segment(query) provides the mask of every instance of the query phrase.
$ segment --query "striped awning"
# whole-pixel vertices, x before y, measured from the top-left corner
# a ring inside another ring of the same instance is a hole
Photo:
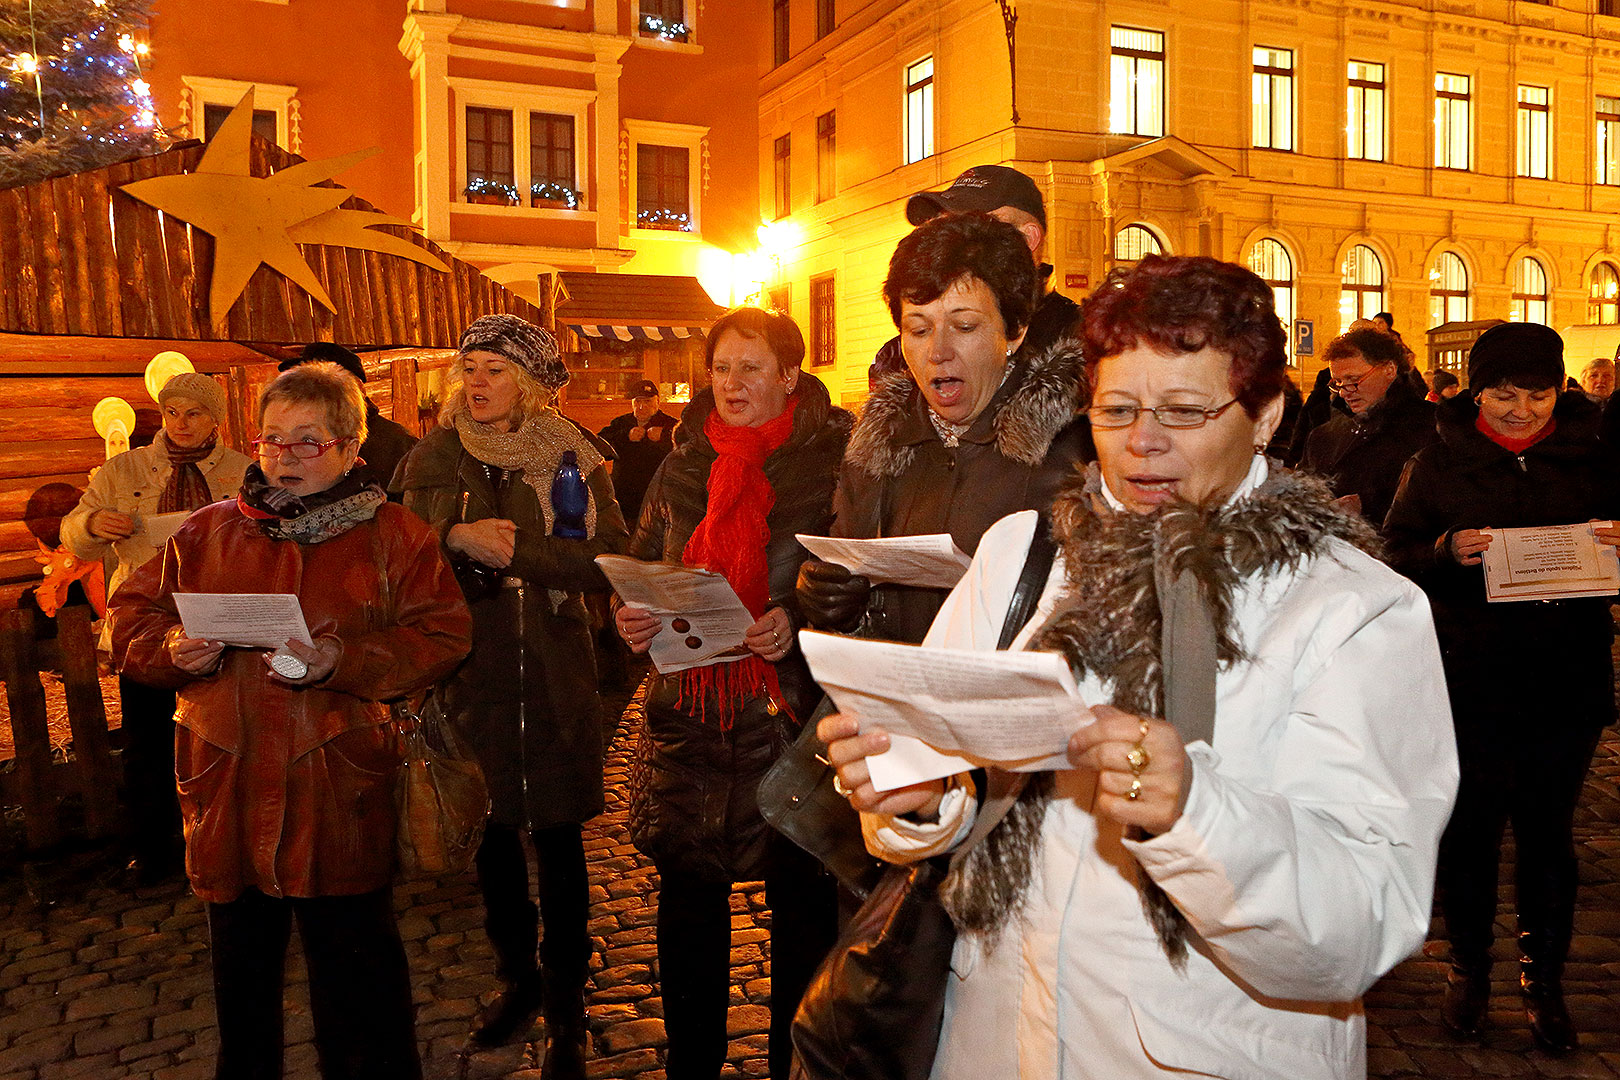
[[[614,338],[621,341],[643,340],[668,341],[704,336],[704,328],[699,326],[656,326],[625,324],[564,323],[567,328],[580,336],[590,338]]]

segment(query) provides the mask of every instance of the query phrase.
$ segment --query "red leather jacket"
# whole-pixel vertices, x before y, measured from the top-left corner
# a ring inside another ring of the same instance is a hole
[[[383,505],[372,519],[322,543],[308,545],[270,538],[228,500],[195,512],[163,552],[130,577],[111,601],[113,656],[121,671],[144,683],[178,688],[176,770],[187,845],[186,868],[195,892],[207,902],[229,902],[252,886],[271,896],[353,895],[387,885],[394,865],[395,815],[392,796],[400,749],[385,701],[406,695],[448,675],[470,650],[471,617],[432,530],[397,504]],[[298,594],[312,638],[335,637],[342,646],[341,659],[327,679],[305,688],[271,681],[260,650],[228,648],[216,673],[198,677],[182,672],[170,662],[165,636],[180,623],[173,600],[175,592],[290,592]]]

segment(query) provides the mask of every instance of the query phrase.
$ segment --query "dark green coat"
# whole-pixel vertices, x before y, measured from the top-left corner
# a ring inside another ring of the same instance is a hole
[[[587,478],[597,509],[595,537],[583,541],[546,536],[538,496],[518,473],[498,492],[483,464],[464,451],[457,431],[440,427],[417,443],[394,478],[405,505],[438,529],[441,542],[453,524],[493,517],[510,519],[518,525],[513,562],[501,572],[526,583],[471,602],[474,648],[447,685],[448,705],[457,729],[477,753],[491,791],[493,821],[532,829],[590,819],[603,809],[603,737],[593,647],[582,590],[605,590],[608,584],[592,560],[598,555],[623,553],[629,538],[605,466],[599,466]],[[564,590],[568,595],[554,608],[547,590]],[[462,493],[468,494],[465,520],[461,515]]]

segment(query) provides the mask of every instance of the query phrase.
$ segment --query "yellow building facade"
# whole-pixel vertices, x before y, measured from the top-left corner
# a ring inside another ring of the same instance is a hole
[[[1559,327],[1620,321],[1620,19],[1591,10],[1592,0],[1432,2],[1020,0],[1016,4],[1016,113],[1003,8],[988,0],[773,0],[773,24],[762,36],[759,126],[761,210],[779,236],[770,286],[821,342],[820,357],[846,401],[863,395],[872,352],[894,332],[879,295],[889,256],[905,229],[904,200],[915,191],[941,188],[974,163],[1008,164],[1033,177],[1044,193],[1049,218],[1046,251],[1057,288],[1079,299],[1112,267],[1149,251],[1210,255],[1250,265],[1275,285],[1280,315],[1311,324],[1298,356],[1303,382],[1320,366],[1313,356],[1353,318],[1387,310],[1423,365],[1455,363],[1456,355],[1428,357],[1423,334],[1444,322],[1524,318]]]

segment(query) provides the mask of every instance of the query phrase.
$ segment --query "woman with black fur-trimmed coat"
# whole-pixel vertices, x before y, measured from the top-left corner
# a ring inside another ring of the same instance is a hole
[[[930,220],[899,242],[883,290],[899,334],[908,372],[889,375],[868,400],[848,446],[839,479],[833,536],[859,538],[947,533],[970,556],[991,524],[1014,511],[1048,508],[1058,489],[1091,454],[1087,424],[1076,416],[1084,397],[1080,350],[1065,339],[1037,356],[1018,354],[1039,292],[1035,269],[1018,230],[984,214],[953,214]],[[811,560],[800,573],[799,600],[804,619],[815,627],[910,643],[920,642],[948,591],[869,582],[834,564]]]

